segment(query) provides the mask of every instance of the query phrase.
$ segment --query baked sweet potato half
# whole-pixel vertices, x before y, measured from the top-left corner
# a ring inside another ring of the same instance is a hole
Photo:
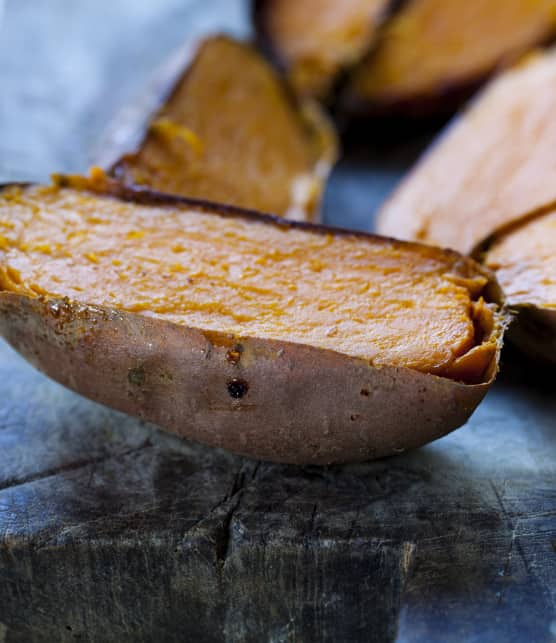
[[[547,212],[524,220],[497,236],[484,256],[484,263],[496,273],[506,296],[508,305],[519,313],[518,323],[511,326],[511,337],[521,348],[535,359],[556,363],[556,204]]]
[[[382,31],[376,46],[353,72],[343,91],[342,102],[344,109],[355,114],[399,114],[419,115],[452,111],[478,87],[495,70],[535,47],[548,42],[556,36],[556,0],[408,0]]]
[[[402,451],[440,437],[464,423],[485,394],[495,375],[506,316],[498,307],[499,288],[488,272],[470,259],[440,249],[285,220],[213,204],[130,190],[100,178],[62,180],[58,186],[5,187],[0,196],[0,331],[7,341],[50,377],[90,398],[153,422],[177,434],[257,458],[294,463],[327,463],[364,460]]]
[[[160,72],[153,85],[134,109],[126,111],[112,127],[114,145],[106,143],[99,162],[123,183],[192,198],[201,198],[255,209],[298,220],[312,220],[318,216],[320,200],[328,174],[336,156],[336,138],[332,127],[318,106],[310,101],[297,102],[273,69],[252,46],[224,36],[213,36],[178,53]],[[129,147],[122,149],[122,138]]]
[[[544,54],[531,55],[522,63],[493,80],[474,102],[447,130],[424,156],[383,207],[378,217],[377,230],[383,234],[449,247],[470,255],[497,231],[556,200],[556,48]]]
[[[255,0],[252,4],[253,19],[259,45],[285,72],[290,82],[298,94],[322,98],[328,97],[341,73],[359,61],[375,43],[379,28],[398,4],[400,0],[318,0]]]

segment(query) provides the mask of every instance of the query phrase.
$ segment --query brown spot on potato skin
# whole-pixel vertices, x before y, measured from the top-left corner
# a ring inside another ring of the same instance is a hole
[[[146,375],[144,370],[141,366],[137,368],[130,368],[128,371],[128,379],[129,383],[133,385],[140,386],[144,384]]]
[[[369,395],[370,394],[368,389],[364,388],[362,390],[361,388],[360,394],[361,396],[368,397]]]
[[[231,364],[235,365],[239,363],[241,359],[241,355],[243,351],[243,347],[240,343],[227,351],[226,356],[226,360]]]
[[[227,389],[230,396],[234,399],[240,399],[245,396],[249,389],[249,385],[245,380],[237,378],[230,379],[227,384]]]

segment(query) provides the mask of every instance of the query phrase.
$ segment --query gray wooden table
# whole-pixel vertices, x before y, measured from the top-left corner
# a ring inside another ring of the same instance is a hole
[[[36,641],[260,641],[541,642],[556,641],[556,405],[554,372],[540,371],[506,350],[502,377],[466,427],[439,442],[400,457],[357,466],[300,468],[255,462],[168,436],[149,426],[80,398],[40,375],[2,343],[0,353],[0,643]],[[8,0],[0,30],[0,180],[45,179],[50,171],[84,171],[105,126],[117,110],[139,93],[152,71],[186,37],[222,27],[239,35],[249,33],[244,5],[230,0]],[[368,143],[351,152],[334,175],[327,197],[326,221],[369,229],[372,213],[422,147],[423,140],[378,150]]]

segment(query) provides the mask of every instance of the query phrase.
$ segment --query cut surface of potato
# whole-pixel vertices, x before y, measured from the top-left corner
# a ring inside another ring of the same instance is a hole
[[[8,210],[1,252],[3,289],[24,294],[63,298],[149,315],[178,324],[213,331],[303,343],[369,360],[372,364],[401,366],[427,372],[449,375],[461,359],[483,342],[484,331],[479,320],[487,309],[481,294],[489,280],[456,255],[423,246],[406,246],[385,240],[281,227],[255,220],[217,216],[200,210],[137,205],[70,189],[41,187],[7,190],[3,196],[3,210]],[[484,356],[483,372],[492,359],[493,344]]]
[[[315,105],[295,103],[272,68],[253,47],[223,36],[215,36],[205,40],[197,47],[172,87],[170,95],[162,97],[163,103],[156,114],[147,114],[144,134],[135,150],[115,163],[111,172],[124,183],[147,187],[162,192],[232,204],[301,220],[310,220],[316,217],[325,180],[335,157],[335,138],[331,127]]]
[[[329,93],[336,78],[343,69],[359,61],[375,41],[378,28],[392,5],[392,0],[304,0],[264,0],[255,4],[255,20],[259,29],[260,38],[264,46],[271,49],[272,54],[286,70],[289,79],[296,91],[302,95],[325,96]]]
[[[419,106],[426,111],[433,111],[446,106],[451,91],[455,97],[458,90],[472,89],[499,66],[553,37],[556,31],[556,0],[506,0],[502,2],[489,0],[409,0],[385,27],[375,50],[356,69],[346,89],[346,101],[356,109],[390,110],[397,107],[402,110],[419,111]]]
[[[0,198],[0,334],[37,367],[61,383],[94,400],[152,422],[179,435],[255,457],[283,462],[324,464],[362,460],[398,453],[444,435],[465,423],[490,386],[496,374],[506,315],[497,305],[498,287],[487,270],[453,252],[366,235],[297,223],[214,204],[133,190],[96,175],[91,179],[64,178],[54,187],[5,187]]]
[[[492,82],[467,111],[459,117],[425,155],[386,203],[379,215],[377,229],[382,234],[451,247],[465,253],[471,253],[499,229],[556,200],[556,55],[556,49],[544,54],[534,55],[515,68],[506,72]]]

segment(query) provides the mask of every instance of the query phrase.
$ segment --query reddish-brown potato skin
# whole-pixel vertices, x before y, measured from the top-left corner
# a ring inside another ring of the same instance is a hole
[[[139,153],[146,141],[151,124],[159,112],[172,98],[180,83],[185,80],[201,48],[214,39],[229,39],[228,36],[215,34],[206,38],[188,42],[161,66],[141,96],[134,105],[129,106],[113,121],[105,132],[97,152],[94,156],[94,163],[105,169],[109,175],[119,180],[126,175],[126,159]],[[286,82],[280,77],[284,96],[296,110],[307,134],[308,143],[315,146],[315,162],[311,175],[318,189],[312,200],[300,215],[298,220],[313,222],[319,220],[321,203],[328,177],[338,157],[339,151],[339,141],[333,124],[325,112],[316,101],[306,98],[302,99],[295,96]],[[149,186],[136,186],[140,190],[150,190]],[[129,188],[134,186],[126,179],[126,184]],[[251,46],[247,43],[242,43],[246,48]],[[256,49],[252,54],[257,55]]]
[[[257,459],[296,464],[326,464],[363,461],[396,454],[439,438],[464,424],[483,398],[496,376],[503,333],[509,319],[503,310],[492,334],[498,348],[480,384],[468,384],[402,367],[374,367],[365,360],[306,345],[251,337],[232,336],[178,325],[147,316],[62,300],[32,298],[5,291],[0,292],[0,335],[43,373],[86,397],[155,424],[175,434]],[[284,228],[303,228],[326,234],[355,234],[378,242],[387,238],[274,217],[247,210],[126,187],[108,178],[96,184],[82,177],[58,177],[58,184],[91,189],[137,203],[187,205],[225,216],[251,218]],[[489,300],[500,303],[500,290],[493,278],[484,291]],[[489,272],[457,253],[438,249],[469,263],[469,268],[489,276]],[[410,247],[412,242],[395,242]]]
[[[402,368],[373,368],[367,362],[329,351],[285,342],[215,335],[138,315],[60,301],[43,301],[9,293],[0,293],[0,333],[17,350],[45,374],[86,397],[158,425],[178,435],[255,458],[297,464],[325,464],[368,460],[401,452],[438,438],[464,424],[488,390],[497,366],[493,364],[486,384],[468,385]]]

